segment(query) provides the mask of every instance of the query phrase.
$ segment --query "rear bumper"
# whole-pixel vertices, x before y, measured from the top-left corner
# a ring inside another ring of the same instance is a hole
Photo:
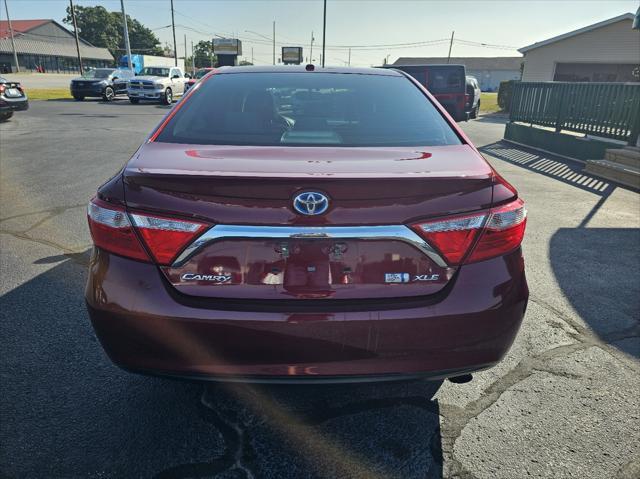
[[[96,97],[100,97],[103,93],[106,86],[104,85],[86,86],[79,87],[72,84],[70,87],[70,91],[73,96]]]
[[[413,377],[443,378],[467,373],[492,366],[502,358],[511,345],[520,326],[526,306],[528,295],[521,252],[517,251],[507,256],[462,267],[443,297],[436,302],[426,299],[423,304],[412,299],[405,308],[399,299],[391,300],[389,308],[379,307],[367,309],[366,301],[347,305],[340,312],[333,302],[330,311],[317,307],[307,312],[287,311],[287,307],[235,308],[224,302],[217,306],[209,300],[200,304],[196,298],[185,301],[168,285],[155,266],[122,258],[97,249],[92,256],[86,292],[87,307],[96,333],[109,357],[120,367],[140,372],[192,378],[272,382],[326,382],[403,379]]]
[[[13,99],[6,98],[4,97],[0,98],[0,112],[15,111],[23,111],[29,109],[28,99],[26,96],[21,98]]]

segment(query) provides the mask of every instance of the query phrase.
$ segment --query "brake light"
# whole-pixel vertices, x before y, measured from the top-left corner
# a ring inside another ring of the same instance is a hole
[[[94,198],[88,205],[88,219],[91,235],[95,245],[101,248],[116,254],[138,260],[146,261],[150,261],[150,259],[134,232],[130,221],[124,209]]]
[[[96,246],[116,254],[134,259],[150,262],[152,258],[161,265],[170,264],[183,248],[205,229],[209,226],[202,223],[173,219],[138,213],[128,213],[122,208],[94,198],[89,204],[88,213],[89,224],[92,237]],[[143,241],[141,244],[135,229]],[[151,256],[147,252],[143,246],[146,246]]]
[[[523,200],[519,199],[513,202],[503,206],[491,209],[486,213],[462,216],[414,224],[412,228],[440,252],[449,264],[454,265],[480,261],[505,254],[517,248],[521,243],[524,235],[526,224],[526,210]]]
[[[130,215],[133,223],[154,258],[159,264],[166,265],[170,264],[186,245],[207,228],[208,225],[202,223],[145,215],[136,213]]]
[[[5,89],[5,85],[4,84],[0,84],[0,94],[4,93]]]

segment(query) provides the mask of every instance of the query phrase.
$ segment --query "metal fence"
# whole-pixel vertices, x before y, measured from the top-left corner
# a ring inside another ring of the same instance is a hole
[[[563,130],[587,134],[595,136],[625,141],[634,145],[640,131],[640,83],[579,83],[557,82],[515,82],[510,111],[510,121],[526,123],[554,128],[557,133]]]

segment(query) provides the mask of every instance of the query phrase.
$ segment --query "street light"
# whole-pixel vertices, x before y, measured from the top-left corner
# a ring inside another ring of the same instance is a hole
[[[276,59],[275,30],[275,20],[273,23],[273,37],[269,37],[260,33],[250,30],[245,30],[246,33],[251,33],[259,36],[273,42],[273,65],[277,64],[276,63]]]

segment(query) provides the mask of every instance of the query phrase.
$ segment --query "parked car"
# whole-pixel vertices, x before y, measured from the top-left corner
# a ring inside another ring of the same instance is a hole
[[[174,98],[182,96],[185,90],[185,84],[187,79],[181,69],[177,67],[144,67],[140,75],[133,78],[128,84],[127,93],[131,103],[137,104],[141,100],[153,100],[168,105],[172,103]]]
[[[528,293],[521,247],[526,221],[525,205],[513,186],[495,172],[427,90],[408,75],[389,69],[286,67],[224,67],[195,84],[187,98],[175,106],[118,174],[99,188],[87,211],[94,247],[90,262],[85,302],[100,343],[114,363],[130,371],[194,378],[270,381],[342,381],[458,377],[497,364],[512,344],[526,309]]]
[[[476,78],[472,76],[466,76],[466,92],[467,94],[465,106],[465,110],[469,118],[475,119],[478,115],[480,108],[480,98],[481,92],[479,84]]]
[[[127,69],[105,68],[96,68],[85,72],[82,76],[71,80],[70,87],[71,94],[75,100],[81,101],[88,97],[96,97],[101,98],[105,101],[111,101],[115,99],[117,95],[126,94],[128,81],[133,77],[133,72]]]
[[[196,71],[193,77],[194,78],[189,78],[185,84],[185,91],[186,91],[191,87],[198,81],[211,71],[212,71],[216,68],[210,67],[204,67],[206,68],[201,68],[197,70]]]
[[[0,122],[5,121],[12,117],[15,111],[20,111],[27,110],[29,106],[27,94],[21,86],[19,82],[10,81],[0,76]]]
[[[418,82],[429,90],[453,118],[456,121],[464,121],[468,118],[465,110],[466,98],[466,88],[465,81],[466,71],[464,65],[445,64],[441,65],[431,64],[433,65],[385,65],[385,68],[391,68],[403,71],[415,78]]]

